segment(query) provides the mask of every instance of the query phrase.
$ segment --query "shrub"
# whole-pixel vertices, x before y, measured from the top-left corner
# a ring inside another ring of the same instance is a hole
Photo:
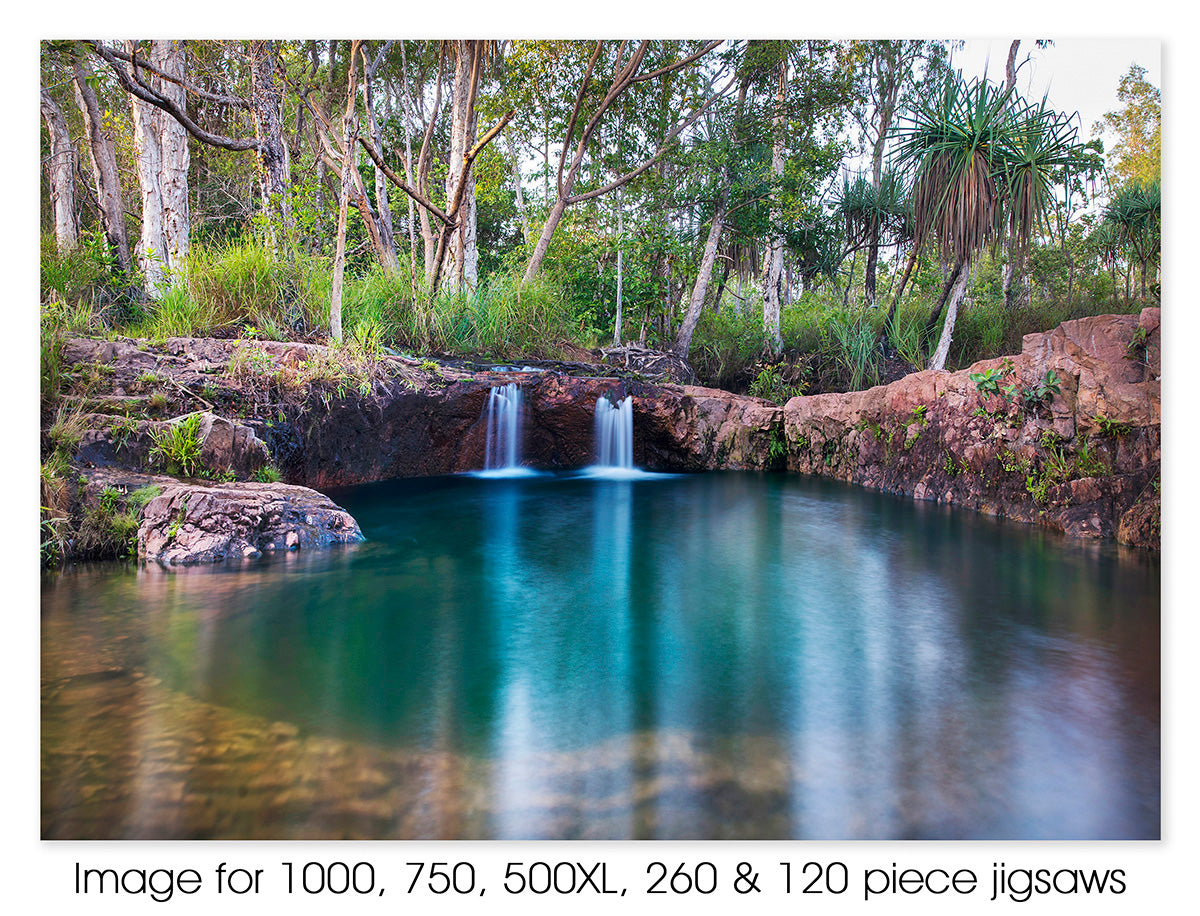
[[[201,420],[201,414],[192,414],[184,418],[172,423],[164,430],[155,435],[155,444],[151,452],[152,459],[161,462],[169,474],[193,477],[197,475],[201,468],[199,429]]]

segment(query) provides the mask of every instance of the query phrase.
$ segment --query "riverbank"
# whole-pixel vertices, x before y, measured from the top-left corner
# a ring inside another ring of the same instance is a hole
[[[822,476],[1047,526],[1075,536],[1115,538],[1130,545],[1157,548],[1160,538],[1160,310],[1146,308],[1141,314],[1083,318],[1026,338],[1020,355],[986,361],[959,372],[920,372],[866,391],[793,398],[786,405],[709,388],[650,381],[630,371],[597,363],[479,366],[286,342],[173,337],[163,341],[66,337],[56,348],[54,407],[44,402],[42,441],[43,559],[57,560],[124,556],[187,563],[353,540],[361,536],[354,521],[316,491],[392,478],[456,473],[484,467],[487,397],[493,386],[519,382],[526,407],[523,448],[527,465],[545,469],[575,469],[593,460],[593,409],[598,397],[632,398],[634,462],[655,471],[775,470]]]

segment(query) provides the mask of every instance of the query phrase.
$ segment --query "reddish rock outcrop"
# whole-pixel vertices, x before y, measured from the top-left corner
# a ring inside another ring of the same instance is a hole
[[[174,338],[157,348],[141,341],[71,338],[64,347],[64,359],[78,376],[90,373],[98,384],[89,388],[83,406],[96,411],[140,409],[153,393],[166,400],[168,414],[200,409],[208,415],[233,416],[216,467],[247,477],[259,463],[258,446],[264,442],[288,481],[318,488],[355,484],[396,477],[447,474],[483,468],[486,442],[486,404],[491,387],[514,382],[522,386],[526,408],[524,451],[526,464],[543,469],[577,468],[592,462],[594,405],[599,396],[634,398],[634,462],[652,470],[682,471],[783,468],[782,407],[763,400],[695,386],[661,385],[614,377],[570,375],[559,371],[474,372],[401,357],[381,356],[358,379],[348,380],[329,367],[330,351],[317,345]],[[94,417],[96,429],[86,434],[77,459],[85,466],[146,470],[154,433],[163,423],[141,421],[130,435],[119,417]],[[313,365],[325,365],[329,371],[311,371]]]
[[[1160,310],[1148,307],[1138,315],[1106,315],[1069,321],[1050,332],[1026,335],[1020,355],[984,361],[958,372],[924,371],[867,391],[793,398],[783,409],[789,469],[1042,524],[1079,536],[1111,537],[1140,546],[1159,546],[1157,488],[1161,455]],[[1006,383],[1033,389],[1052,371],[1058,379],[1059,392],[1039,403],[980,393],[971,373],[1002,372],[1012,365]]]
[[[265,552],[313,549],[363,540],[356,520],[324,495],[305,487],[276,483],[239,482],[206,485],[163,476],[135,474],[101,469],[88,474],[87,493],[93,503],[106,491],[124,495],[146,487],[158,490],[139,513],[138,557],[170,565],[184,565],[254,558]]]

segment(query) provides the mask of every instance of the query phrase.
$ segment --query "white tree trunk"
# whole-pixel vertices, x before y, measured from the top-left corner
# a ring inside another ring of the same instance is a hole
[[[187,130],[174,118],[160,109],[131,96],[137,166],[142,202],[142,232],[137,248],[138,263],[143,273],[146,293],[152,299],[160,299],[170,286],[178,283],[189,244],[189,222],[187,173],[190,160]],[[184,75],[184,54],[180,42],[156,40],[151,43],[148,59],[151,65],[178,77]],[[186,93],[182,86],[145,71],[143,78],[157,91],[182,108],[186,108]]]
[[[466,153],[474,141],[478,119],[473,104],[469,104],[472,78],[472,41],[456,40],[454,44],[456,65],[452,109],[450,156],[446,184],[446,197],[448,201],[454,198]],[[458,227],[451,238],[448,253],[450,261],[450,278],[452,286],[464,285],[473,290],[477,281],[477,264],[478,260],[476,214],[475,181],[473,171],[466,174],[466,184],[458,217]]]
[[[700,317],[710,280],[721,235],[723,231],[727,200],[727,188],[713,217],[708,237],[688,306],[673,347],[674,352],[685,360],[690,349],[690,344]]]
[[[331,336],[336,343],[342,341],[342,292],[344,272],[346,234],[350,193],[356,161],[355,148],[352,144],[356,88],[356,58],[360,42],[353,41],[348,63],[348,81],[347,100],[343,123],[342,145],[343,155],[340,184],[339,205],[331,295],[330,320]]]
[[[781,304],[784,242],[778,230],[782,220],[781,191],[777,190],[772,197],[770,217],[773,235],[769,240],[766,257],[764,287],[763,322],[771,352],[778,355],[782,349],[781,324]],[[772,151],[772,176],[777,182],[782,180],[784,169],[783,138],[783,109],[785,98],[788,62],[786,55],[780,61],[775,113],[773,117],[774,139]]]
[[[48,163],[49,187],[55,230],[56,245],[59,252],[64,253],[74,249],[78,243],[79,229],[74,190],[74,171],[75,157],[65,115],[46,89],[41,89],[41,115],[46,123],[50,141],[50,157]]]
[[[970,274],[968,267],[964,265],[952,289],[947,303],[946,314],[939,342],[930,363],[929,368],[939,370],[944,368],[952,340],[952,335],[959,305],[966,291]]]
[[[121,271],[128,273],[131,267],[130,253],[124,219],[124,213],[113,138],[105,127],[99,104],[90,82],[95,78],[83,58],[73,60],[74,89],[88,134],[90,154],[103,228]]]
[[[189,138],[186,130],[178,121],[161,111],[156,111],[161,127],[160,134],[164,248],[167,265],[171,273],[172,285],[176,285],[181,279],[190,244],[190,221],[188,175],[190,164]],[[164,71],[180,77],[184,75],[185,55],[182,43],[177,41],[162,41],[153,43],[161,58],[151,57]],[[163,81],[160,91],[183,109],[186,105],[186,92],[182,86]]]
[[[618,244],[616,262],[616,303],[613,342],[615,346],[620,346],[622,333],[623,304],[623,237],[624,231],[623,208],[623,190],[618,189],[615,198],[617,213]]]
[[[162,163],[158,120],[155,115],[158,109],[135,96],[131,96],[138,181],[141,193],[142,215],[141,237],[135,248],[136,256],[143,275],[146,294],[153,299],[160,299],[165,291],[165,250],[163,224],[163,208],[160,184]],[[154,78],[150,73],[143,78],[149,81]]]

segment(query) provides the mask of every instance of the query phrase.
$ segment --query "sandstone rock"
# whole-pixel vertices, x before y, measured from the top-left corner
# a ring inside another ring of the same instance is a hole
[[[126,494],[145,487],[155,487],[160,492],[146,504],[139,518],[138,557],[168,565],[218,562],[225,559],[253,558],[269,550],[307,550],[363,540],[357,521],[325,496],[305,487],[250,482],[215,484],[183,482],[170,477],[103,469],[87,471],[87,498],[94,503],[107,488]]]
[[[83,467],[120,468],[135,471],[147,471],[161,465],[161,457],[154,452],[157,442],[170,428],[187,418],[182,416],[166,421],[120,419],[90,414],[88,421],[92,428],[83,432],[74,460]],[[201,466],[209,472],[231,473],[240,478],[250,477],[261,467],[270,461],[270,454],[264,442],[257,438],[254,429],[206,411],[201,413],[198,431]]]
[[[278,483],[268,484],[248,482],[206,486],[176,482],[167,477],[162,493],[145,506],[138,537],[139,557],[169,564],[213,563],[231,557],[252,557],[261,552],[317,548],[363,540],[356,521],[328,498],[308,488]]]
[[[793,398],[783,408],[789,470],[838,479],[917,498],[952,503],[1053,527],[1078,536],[1120,537],[1130,543],[1149,544],[1141,514],[1124,517],[1157,471],[1161,456],[1160,351],[1159,309],[1151,308],[1138,315],[1107,315],[1068,321],[1050,332],[1025,336],[1021,354],[1010,358],[1019,384],[1034,384],[1053,371],[1059,379],[1060,393],[1036,410],[1026,412],[979,393],[969,374],[1001,368],[1006,358],[982,361],[960,372],[924,371],[867,391]],[[1083,448],[1106,472],[1097,477],[1095,466],[1078,469]],[[1057,474],[1055,461],[1075,461],[1075,473]],[[1101,418],[1124,425],[1119,433],[1106,436]]]

